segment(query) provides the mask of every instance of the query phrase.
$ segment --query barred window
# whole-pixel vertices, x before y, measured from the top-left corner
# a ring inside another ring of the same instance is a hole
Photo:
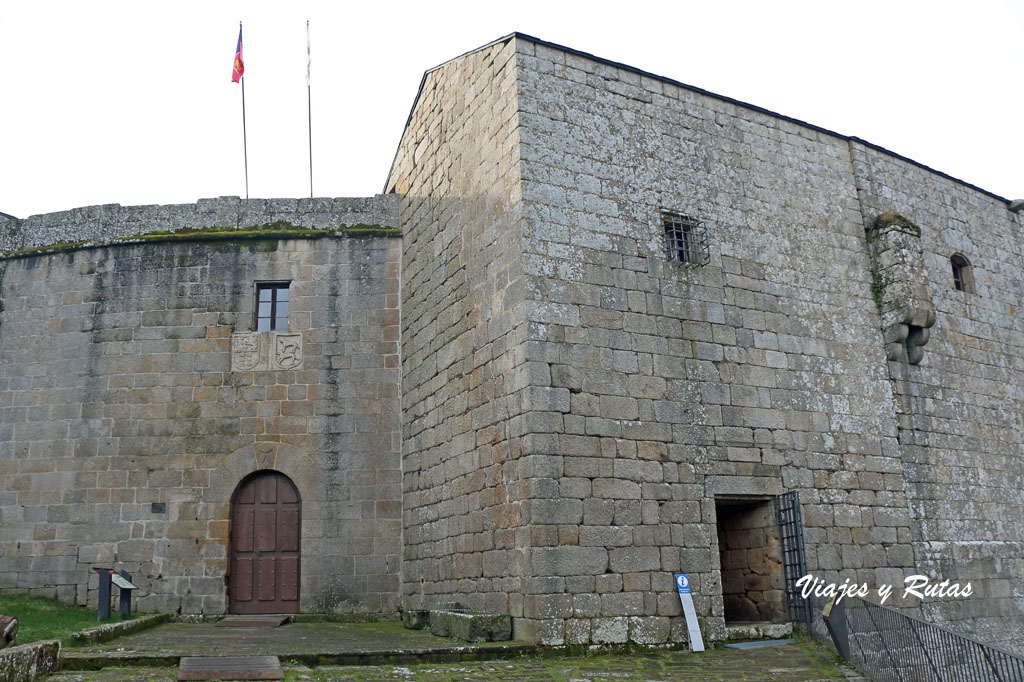
[[[675,260],[686,266],[695,267],[707,264],[710,259],[707,233],[704,223],[696,218],[672,211],[662,211],[662,219],[665,237],[666,253],[669,260]]]
[[[285,282],[273,282],[269,283],[257,283],[256,288],[256,331],[286,331],[288,327],[289,283]]]

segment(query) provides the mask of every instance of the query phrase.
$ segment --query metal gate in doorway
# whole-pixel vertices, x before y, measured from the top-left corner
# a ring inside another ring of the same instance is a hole
[[[811,626],[811,614],[809,601],[802,597],[800,588],[795,583],[808,572],[804,543],[802,517],[798,491],[790,491],[774,498],[774,505],[780,530],[786,597],[789,620],[795,623],[803,623],[809,631]]]

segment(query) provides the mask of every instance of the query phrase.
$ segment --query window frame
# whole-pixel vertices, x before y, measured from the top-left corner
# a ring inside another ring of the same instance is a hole
[[[661,213],[661,219],[665,243],[665,252],[668,260],[677,262],[684,267],[698,267],[708,264],[710,260],[708,237],[705,223],[699,219],[681,212],[662,208]]]
[[[265,332],[274,331],[281,332],[289,330],[290,322],[290,281],[260,281],[255,283],[254,290],[253,330],[257,332]],[[260,314],[260,307],[263,302],[270,302],[270,316],[264,316]],[[265,291],[271,292],[269,301],[262,301],[261,294]],[[283,316],[278,315],[280,302],[285,304],[285,312]],[[268,327],[264,329],[260,324],[261,320],[268,320]],[[282,290],[286,296],[282,299],[279,295]],[[283,320],[283,327],[277,325]]]
[[[972,294],[975,293],[973,273],[973,269],[969,260],[962,253],[954,253],[949,260],[953,278],[953,286],[954,290]]]

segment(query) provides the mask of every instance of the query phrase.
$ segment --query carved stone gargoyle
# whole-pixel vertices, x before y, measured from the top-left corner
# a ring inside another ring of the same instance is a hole
[[[889,212],[878,215],[867,234],[874,278],[872,290],[879,309],[888,359],[915,364],[921,362],[929,336],[929,330],[935,323],[936,317],[930,294],[920,239],[920,228],[899,214]]]
[[[13,617],[0,614],[0,650],[13,644],[17,636],[19,625],[18,620]]]

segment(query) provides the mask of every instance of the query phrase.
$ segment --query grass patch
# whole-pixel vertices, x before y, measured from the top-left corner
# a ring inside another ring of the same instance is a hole
[[[884,301],[884,290],[885,288],[880,276],[877,272],[873,272],[871,286],[871,293],[877,309],[879,313],[883,313]]]
[[[8,594],[0,596],[0,613],[17,618],[19,622],[19,630],[15,645],[25,644],[42,640],[59,639],[64,647],[74,644],[71,635],[75,632],[101,624],[96,620],[96,611],[64,604],[41,597]],[[108,622],[116,620],[119,616],[113,616]]]

